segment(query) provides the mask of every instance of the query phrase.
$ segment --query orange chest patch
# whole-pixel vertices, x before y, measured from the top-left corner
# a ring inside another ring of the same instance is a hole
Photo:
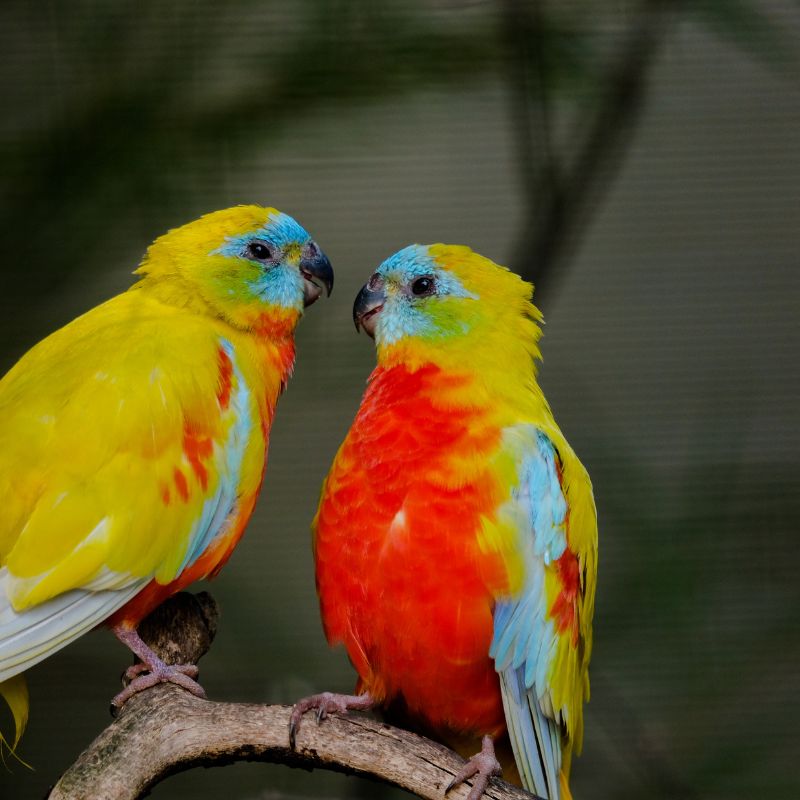
[[[401,697],[409,709],[434,723],[463,730],[502,727],[502,709],[496,675],[488,655],[492,632],[493,595],[488,587],[502,579],[505,568],[498,558],[480,550],[477,535],[483,515],[491,514],[504,490],[484,464],[499,442],[499,433],[480,412],[467,407],[443,409],[436,404],[434,368],[410,373],[396,369],[395,374],[374,377],[358,416],[332,470],[320,505],[316,531],[317,578],[324,624],[330,640],[344,642],[364,684],[381,697]],[[454,690],[441,692],[442,685]]]

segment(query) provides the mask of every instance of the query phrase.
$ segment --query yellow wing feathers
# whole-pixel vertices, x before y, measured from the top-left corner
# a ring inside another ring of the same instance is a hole
[[[128,291],[91,310],[34,346],[0,381],[0,633],[0,692],[12,708],[19,734],[27,703],[19,674],[106,620],[110,625],[134,626],[162,600],[197,579],[214,575],[231,554],[249,519],[262,480],[273,408],[294,364],[294,329],[304,309],[333,286],[333,270],[325,254],[296,221],[274,209],[252,205],[217,211],[169,232],[153,242],[137,271],[141,279]]]
[[[0,501],[12,511],[0,520],[0,560],[14,578],[10,585],[12,603],[18,611],[76,587],[113,588],[153,574],[165,582],[174,578],[188,547],[193,520],[199,514],[199,502],[212,492],[217,478],[207,466],[192,464],[186,453],[187,430],[207,444],[221,443],[226,433],[218,395],[220,390],[219,333],[209,324],[133,292],[120,295],[47,338],[28,353],[0,383]]]

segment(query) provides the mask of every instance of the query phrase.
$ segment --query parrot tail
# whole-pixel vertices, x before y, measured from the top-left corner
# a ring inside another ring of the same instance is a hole
[[[573,797],[569,788],[568,780],[567,776],[563,770],[559,772],[560,796],[561,800],[572,800],[572,796]]]
[[[0,731],[0,759],[4,760],[5,756],[4,752],[6,747],[12,755],[16,755],[15,750],[25,729],[28,720],[29,704],[29,698],[27,684],[23,673],[0,683],[0,695],[8,705],[14,720],[15,732],[12,745]]]
[[[7,592],[8,573],[5,567],[0,570],[0,685],[61,649],[105,620],[134,596],[148,583],[150,579],[140,579],[118,590],[91,591],[86,589],[78,589],[63,593],[39,604],[17,612],[9,601]]]
[[[11,745],[0,733],[0,761],[6,747],[13,754],[27,722],[28,712],[28,693],[23,672],[62,648],[103,621],[129,600],[148,583],[150,579],[140,579],[118,590],[92,591],[79,589],[64,593],[33,607],[17,612],[8,599],[7,583],[9,579],[7,567],[0,569],[0,694],[9,706],[14,719],[16,732]]]
[[[569,788],[563,795],[563,787],[567,784],[562,766],[562,745],[558,724],[543,711],[534,687],[527,688],[523,668],[508,667],[500,672],[501,689],[508,732],[517,765],[524,788],[540,797],[550,800],[570,800]]]

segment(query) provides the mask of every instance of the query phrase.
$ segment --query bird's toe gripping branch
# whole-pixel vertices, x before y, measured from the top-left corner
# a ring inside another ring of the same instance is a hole
[[[296,744],[296,735],[299,730],[302,717],[307,711],[316,710],[316,716],[318,725],[330,713],[338,713],[343,715],[352,710],[366,711],[374,707],[377,701],[367,692],[360,695],[348,695],[324,692],[301,699],[294,705],[290,719],[289,734],[290,748],[294,751]]]
[[[141,674],[151,672],[153,666],[140,662],[127,668],[123,674],[123,679],[129,682],[134,681]],[[174,665],[176,670],[192,679],[196,679],[199,674],[199,668],[196,664],[184,664]]]
[[[140,663],[126,670],[125,677],[133,680],[111,700],[112,713],[116,713],[132,696],[151,687],[163,682],[170,682],[180,686],[194,695],[201,698],[207,697],[205,691],[195,679],[199,673],[198,666],[191,664],[167,665],[157,659],[149,663]]]
[[[111,700],[111,712],[115,715],[131,697],[144,690],[163,682],[170,682],[180,686],[194,695],[203,698],[207,697],[205,691],[196,680],[200,670],[193,664],[182,664],[168,665],[162,660],[148,647],[135,630],[117,626],[113,630],[118,639],[129,647],[141,661],[131,666],[125,672],[123,676],[131,682]]]
[[[496,757],[492,737],[484,736],[482,742],[482,747],[481,751],[469,759],[454,777],[445,790],[445,795],[452,789],[467,780],[474,777],[472,788],[466,800],[480,800],[488,785],[490,778],[501,774],[501,766]]]

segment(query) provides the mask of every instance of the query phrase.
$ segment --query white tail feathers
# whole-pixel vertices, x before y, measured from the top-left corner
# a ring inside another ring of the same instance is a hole
[[[64,647],[93,628],[120,608],[147,584],[148,580],[142,580],[120,589],[93,592],[82,589],[67,592],[23,611],[15,611],[7,597],[8,569],[4,566],[0,571],[0,694],[8,705],[14,718],[14,741],[11,745],[0,732],[0,756],[5,746],[13,753],[28,722],[28,689],[23,672]]]
[[[99,591],[75,590],[57,596],[45,602],[18,612],[11,606],[6,592],[7,568],[1,568],[0,573],[0,683],[22,672],[61,649],[107,618],[140,591],[150,581],[142,580],[121,589]]]
[[[9,706],[13,715],[16,729],[13,746],[0,733],[0,752],[5,744],[13,752],[23,732],[28,716],[28,694],[23,672],[67,645],[106,619],[140,591],[150,581],[145,579],[119,589],[98,591],[74,590],[55,597],[39,605],[17,612],[9,603],[7,591],[8,571],[5,567],[0,570],[0,694]]]

